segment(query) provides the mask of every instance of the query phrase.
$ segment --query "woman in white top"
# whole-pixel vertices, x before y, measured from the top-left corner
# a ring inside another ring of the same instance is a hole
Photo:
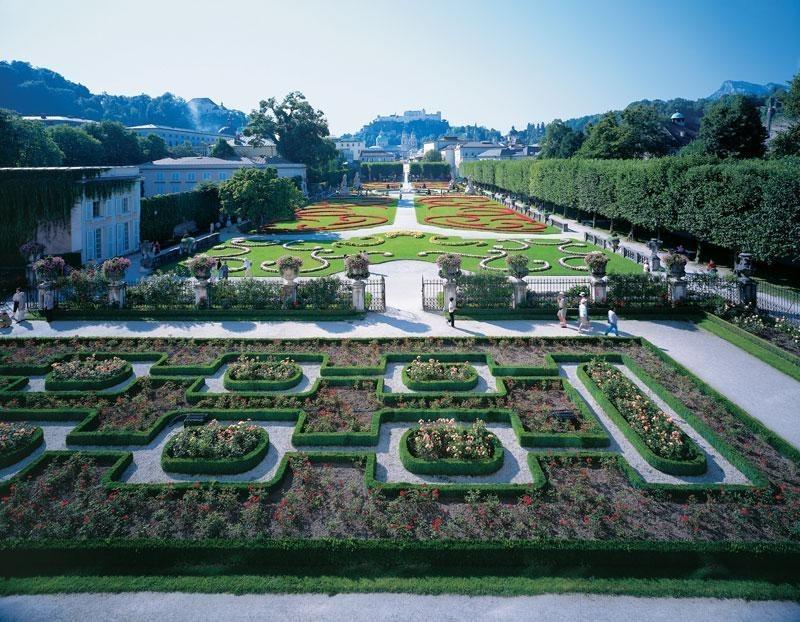
[[[581,296],[579,307],[579,332],[584,332],[584,330],[591,330],[591,325],[589,320],[588,309],[588,301],[584,293]]]
[[[27,297],[25,293],[21,288],[17,288],[12,300],[13,300],[13,314],[14,318],[18,323],[24,321],[26,318]]]
[[[252,269],[251,271],[252,264],[251,260],[247,258],[246,257],[243,261],[244,274],[247,278],[248,277],[252,276]]]

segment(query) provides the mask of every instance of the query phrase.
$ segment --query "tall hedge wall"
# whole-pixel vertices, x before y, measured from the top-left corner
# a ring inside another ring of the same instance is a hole
[[[412,162],[410,165],[410,175],[417,177],[422,180],[427,181],[449,180],[450,176],[450,165],[446,162]]]
[[[361,164],[361,181],[400,181],[403,177],[403,162],[365,162]]]
[[[140,228],[142,240],[168,240],[173,238],[173,231],[176,225],[190,220],[195,221],[200,232],[207,232],[211,222],[217,222],[219,218],[220,204],[217,186],[209,184],[189,192],[162,195],[141,199],[141,221]]]
[[[557,210],[563,208],[577,209],[652,229],[659,227],[672,231],[685,231],[701,241],[736,250],[747,250],[764,262],[800,258],[800,158],[786,158],[771,160],[732,160],[710,163],[706,160],[686,157],[667,157],[647,160],[613,160],[557,159],[513,161],[479,161],[462,164],[462,174],[473,178],[477,182],[529,197],[539,203]]]

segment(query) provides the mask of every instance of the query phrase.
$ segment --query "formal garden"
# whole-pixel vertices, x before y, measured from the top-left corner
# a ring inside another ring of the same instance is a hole
[[[417,219],[420,223],[446,228],[472,230],[538,234],[558,232],[557,230],[486,197],[457,194],[450,194],[441,196],[422,196],[415,199]]]
[[[699,576],[776,582],[791,581],[800,549],[800,452],[642,338],[521,338],[236,340],[176,339],[6,339],[2,344],[0,411],[0,543],[5,559],[22,573],[81,572],[123,567],[129,572],[166,572],[177,563],[191,573],[210,559],[227,570],[275,567],[270,552],[280,552],[280,567],[346,568],[365,563],[399,572],[474,564],[511,571],[540,566],[549,574],[661,577]]]
[[[310,204],[295,211],[295,219],[270,223],[262,231],[277,232],[334,231],[358,229],[390,224],[394,221],[397,200],[372,196],[364,197],[352,196],[347,198],[331,199]]]

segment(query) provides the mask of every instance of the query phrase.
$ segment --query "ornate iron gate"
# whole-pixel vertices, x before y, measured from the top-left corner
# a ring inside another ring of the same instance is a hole
[[[422,302],[423,310],[430,311],[442,311],[444,308],[444,289],[445,281],[441,279],[427,279],[423,278],[421,291],[422,295]]]

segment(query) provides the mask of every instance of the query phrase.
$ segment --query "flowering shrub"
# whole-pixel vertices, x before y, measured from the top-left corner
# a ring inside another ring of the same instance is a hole
[[[277,259],[276,265],[281,273],[287,271],[298,272],[303,264],[302,259],[296,256],[284,255]]]
[[[468,460],[482,460],[492,457],[494,453],[494,435],[487,430],[485,424],[482,420],[477,420],[468,427],[459,426],[454,419],[442,419],[432,421],[419,420],[419,428],[414,430],[408,437],[408,448],[413,456],[427,460],[453,459]]]
[[[734,305],[724,301],[714,310],[716,314],[744,330],[771,341],[790,352],[800,355],[800,326],[793,324],[784,317],[774,318],[766,313],[762,313],[750,306]]]
[[[440,276],[445,277],[458,277],[461,273],[461,256],[453,253],[446,253],[438,256],[436,262],[440,270]]]
[[[66,279],[66,283],[69,287],[67,293],[71,302],[84,303],[103,301],[107,297],[108,284],[102,273],[98,270],[92,268],[88,268],[84,270],[72,270]]]
[[[175,274],[170,273],[150,276],[142,279],[137,283],[127,288],[127,299],[129,304],[134,307],[138,306],[153,307],[193,305],[194,301],[194,293],[187,285],[187,280]]]
[[[127,365],[126,361],[116,356],[105,359],[98,359],[94,353],[87,358],[83,359],[78,358],[63,362],[52,363],[51,376],[54,380],[101,380],[113,377],[123,372]]]
[[[66,264],[63,258],[58,256],[48,256],[38,260],[33,264],[33,268],[39,281],[52,281],[64,275]]]
[[[241,457],[254,450],[263,436],[263,428],[248,422],[239,422],[232,425],[223,426],[213,419],[208,425],[200,426],[186,429],[180,432],[171,439],[165,451],[169,457],[176,458],[199,459],[220,459]]]
[[[685,267],[688,260],[686,256],[682,254],[678,253],[669,253],[663,257],[663,262],[665,266],[671,269],[675,266],[678,267]]]
[[[14,452],[23,447],[31,442],[38,428],[27,423],[5,422],[0,422],[0,456]]]
[[[44,245],[41,244],[35,241],[28,241],[20,246],[19,250],[22,255],[27,258],[34,257],[39,257],[44,250]]]
[[[529,274],[529,258],[525,255],[518,254],[514,255],[509,255],[506,260],[508,269],[511,275],[517,278],[523,278]]]
[[[131,265],[130,260],[124,257],[114,257],[103,262],[102,267],[102,272],[105,277],[112,281],[119,281],[123,279],[126,271]]]
[[[351,279],[365,279],[369,277],[369,266],[370,264],[368,255],[362,252],[354,255],[346,256],[344,262],[345,264],[346,276]]]
[[[698,454],[694,445],[672,418],[662,411],[646,396],[619,370],[610,364],[599,359],[593,359],[586,367],[587,374],[592,379],[625,419],[655,454],[661,457],[675,460],[688,461],[695,459]]]
[[[299,369],[298,365],[291,359],[287,358],[278,361],[260,360],[253,357],[241,356],[238,360],[229,366],[228,371],[230,377],[236,380],[286,380],[296,375]]]
[[[584,261],[593,274],[604,274],[609,258],[603,252],[595,251],[586,254],[584,257]]]
[[[193,276],[198,279],[205,279],[209,277],[212,268],[216,265],[217,259],[204,254],[199,254],[186,261],[186,265],[192,275]]]
[[[406,367],[406,372],[409,378],[416,381],[453,380],[461,381],[469,379],[473,374],[473,368],[465,363],[444,363],[436,359],[432,358],[425,361],[419,356]]]

